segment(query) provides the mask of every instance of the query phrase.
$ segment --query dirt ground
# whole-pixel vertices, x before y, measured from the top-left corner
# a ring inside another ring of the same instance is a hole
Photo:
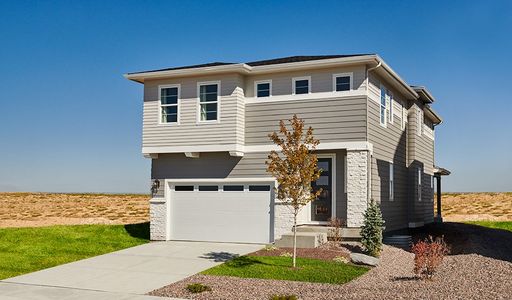
[[[127,195],[105,194],[61,194],[39,193],[0,193],[0,227],[25,227],[55,225],[98,224],[128,224],[145,222],[149,221],[149,195]]]
[[[512,192],[507,193],[451,193],[442,195],[442,211],[444,220],[456,222],[484,220],[491,221],[512,221]]]

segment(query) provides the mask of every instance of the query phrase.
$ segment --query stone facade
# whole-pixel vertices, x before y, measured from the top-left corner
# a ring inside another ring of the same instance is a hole
[[[363,214],[367,207],[368,201],[368,179],[369,155],[368,151],[351,151],[350,149],[347,153],[347,227],[360,227],[363,223]]]
[[[274,206],[274,240],[280,239],[282,235],[288,233],[292,232],[293,224],[293,211],[292,207],[281,202],[277,202]]]
[[[167,203],[165,198],[152,198],[150,201],[150,239],[157,241],[168,240],[168,228],[167,224],[168,220],[167,215]]]

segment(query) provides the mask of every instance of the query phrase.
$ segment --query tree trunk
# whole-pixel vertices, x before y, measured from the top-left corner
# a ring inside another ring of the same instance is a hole
[[[294,219],[293,232],[294,236],[293,247],[293,266],[295,269],[296,265],[296,233],[297,227],[296,229],[297,223],[297,211],[295,211],[294,214]]]

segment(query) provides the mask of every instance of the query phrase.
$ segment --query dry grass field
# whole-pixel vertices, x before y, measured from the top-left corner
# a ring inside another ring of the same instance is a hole
[[[443,219],[447,221],[460,222],[485,220],[490,221],[512,221],[512,192],[506,193],[448,193],[442,195],[442,207]]]
[[[0,193],[0,227],[26,227],[56,225],[102,224],[129,224],[145,222],[149,221],[149,195],[136,195],[96,194],[61,194],[39,193]]]

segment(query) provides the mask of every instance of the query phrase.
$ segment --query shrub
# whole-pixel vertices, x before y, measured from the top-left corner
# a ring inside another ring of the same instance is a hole
[[[342,220],[338,218],[330,218],[329,221],[328,239],[329,239],[335,242],[341,242],[341,228],[343,224]]]
[[[279,248],[272,244],[268,244],[270,245],[266,245],[264,249],[267,251],[273,251],[278,249]]]
[[[342,256],[335,256],[337,257],[333,258],[333,261],[337,263],[343,263],[345,264],[349,262],[350,261],[346,258]]]
[[[187,290],[192,293],[199,293],[207,291],[211,291],[211,288],[208,286],[204,285],[200,283],[193,283],[186,286]]]
[[[420,276],[420,278],[432,278],[437,269],[442,262],[444,257],[449,251],[448,247],[444,241],[443,237],[433,239],[431,235],[427,239],[418,242],[413,245],[412,251],[415,255],[414,260],[414,273]]]
[[[364,220],[363,225],[361,228],[361,242],[363,246],[368,254],[375,257],[379,256],[382,249],[382,234],[384,222],[380,209],[377,203],[372,199],[369,205],[364,214]]]
[[[279,256],[284,257],[291,257],[294,255],[292,253],[288,252],[284,252]]]
[[[269,299],[272,300],[296,300],[298,299],[296,295],[274,295]]]

